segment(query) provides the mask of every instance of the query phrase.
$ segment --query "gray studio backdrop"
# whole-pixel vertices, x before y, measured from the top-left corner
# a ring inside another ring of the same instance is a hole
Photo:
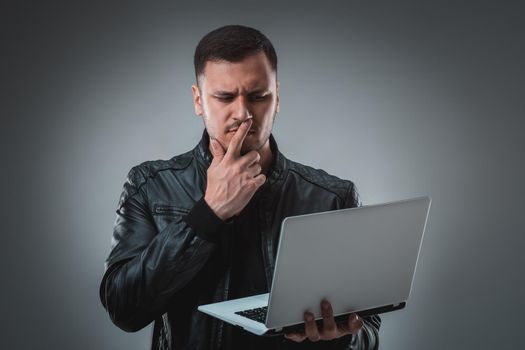
[[[284,155],[356,182],[365,205],[427,194],[434,198],[410,300],[405,311],[384,315],[380,333],[382,349],[524,349],[523,211],[524,145],[525,47],[524,6],[518,2],[446,1],[401,3],[364,1],[284,2],[207,2],[148,4],[136,1],[111,5],[14,1],[1,4],[2,22],[2,223],[2,311],[0,349],[148,349],[152,326],[135,333],[125,333],[111,323],[98,298],[98,287],[109,250],[116,206],[128,169],[146,160],[168,158],[191,149],[199,140],[203,124],[194,114],[190,86],[193,81],[192,55],[199,38],[220,25],[235,23],[253,26],[266,33],[278,51],[281,109],[273,132]]]

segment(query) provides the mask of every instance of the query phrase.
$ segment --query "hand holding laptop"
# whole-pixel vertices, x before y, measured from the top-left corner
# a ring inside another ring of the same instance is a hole
[[[297,333],[286,333],[285,337],[296,342],[303,342],[307,337],[310,341],[315,342],[321,340],[332,340],[350,334],[357,334],[363,325],[363,320],[355,313],[349,314],[347,322],[342,324],[337,324],[335,320],[332,307],[329,301],[323,300],[321,303],[321,308],[323,320],[321,329],[318,327],[313,314],[308,311],[304,313],[305,328],[305,332]]]
[[[406,306],[413,280],[430,207],[431,198],[427,196],[386,203],[285,217],[282,224],[270,293],[260,294],[198,306],[198,310],[257,335],[276,336],[287,334],[287,338],[296,341],[301,341],[307,338],[312,341],[337,338],[347,334],[358,332],[363,325],[361,317],[399,310]],[[329,300],[328,306],[318,304],[317,300]],[[334,269],[344,269],[344,274],[333,274]],[[309,286],[297,294],[297,286]],[[313,275],[316,279],[315,283],[308,285]],[[361,266],[362,261],[366,261],[366,272]]]

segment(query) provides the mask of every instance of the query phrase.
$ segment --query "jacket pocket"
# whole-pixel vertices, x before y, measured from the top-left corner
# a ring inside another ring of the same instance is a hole
[[[159,204],[155,204],[153,210],[153,215],[157,215],[178,216],[183,216],[189,213],[191,209],[188,209],[172,205]]]
[[[162,204],[158,203],[159,204],[154,204],[152,212],[153,219],[157,228],[158,232],[162,231],[168,225],[174,223],[181,223],[184,216],[186,216],[189,212],[191,210],[173,205]]]

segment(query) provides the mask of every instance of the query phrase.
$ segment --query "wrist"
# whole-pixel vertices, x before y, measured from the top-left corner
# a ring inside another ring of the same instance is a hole
[[[220,208],[214,201],[209,199],[208,197],[204,196],[204,200],[208,206],[218,218],[224,222],[226,222],[228,218],[228,217],[224,212],[220,210]]]
[[[205,240],[217,243],[220,236],[219,232],[221,232],[228,222],[225,222],[216,215],[203,198],[200,198],[194,205],[187,215],[183,217],[183,221],[194,230],[197,236]]]

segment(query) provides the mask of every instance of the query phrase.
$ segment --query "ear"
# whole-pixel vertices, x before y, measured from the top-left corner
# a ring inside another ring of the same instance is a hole
[[[203,114],[202,99],[198,86],[195,84],[192,85],[193,103],[194,101],[195,114],[198,116],[202,116]]]
[[[279,110],[279,87],[280,83],[278,82],[277,81],[276,88],[276,111],[278,114]]]

